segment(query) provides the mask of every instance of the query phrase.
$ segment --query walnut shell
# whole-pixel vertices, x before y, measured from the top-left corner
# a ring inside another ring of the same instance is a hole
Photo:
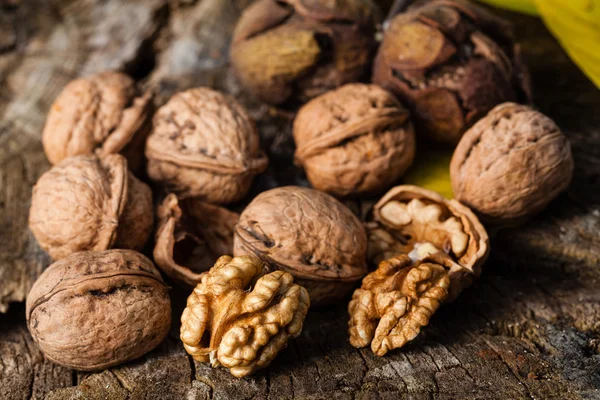
[[[412,163],[415,151],[415,141],[413,129],[408,112],[390,93],[374,85],[356,84],[350,84],[324,94],[310,101],[300,109],[294,122],[294,137],[297,148],[295,156],[296,162],[305,168],[308,179],[314,188],[339,196],[376,192],[384,189],[400,178]]]
[[[373,81],[396,94],[409,105],[414,116],[418,134],[438,143],[456,145],[465,130],[498,104],[508,101],[530,101],[529,77],[518,46],[514,45],[511,26],[507,22],[468,2],[460,0],[433,0],[419,3],[404,13],[396,15],[390,22],[375,60],[373,71]]]
[[[541,211],[561,192],[567,188],[572,178],[574,166],[569,142],[558,126],[549,118],[529,107],[507,102],[495,108],[466,133],[455,150],[450,167],[452,186],[456,198],[473,209],[485,221],[501,225],[517,224]]]
[[[148,159],[148,176],[168,190],[183,197],[194,196],[211,203],[220,204],[230,203],[241,199],[249,189],[254,176],[265,170],[268,162],[266,156],[259,148],[259,136],[254,123],[242,106],[230,96],[207,88],[195,88],[175,95],[157,111],[153,122],[154,126],[146,145],[146,155]]]
[[[114,248],[125,248],[141,250],[152,232],[153,218],[152,193],[147,185],[136,178],[128,171],[126,159],[119,154],[110,154],[105,156],[83,155],[67,158],[42,175],[33,189],[29,220],[29,226],[40,245],[55,260],[63,258],[73,253],[90,250],[99,251]]]
[[[180,283],[194,286],[199,283],[204,272],[209,270],[222,254],[232,254],[234,229],[240,215],[223,208],[200,201],[196,198],[178,199],[175,194],[169,194],[158,207],[157,212],[158,227],[153,255],[156,264],[166,275]]]
[[[343,84],[360,80],[367,70],[376,44],[375,36],[378,8],[371,0],[318,1],[312,0],[258,0],[244,11],[234,31],[230,54],[233,67],[242,84],[257,97],[268,103],[279,104],[291,99],[305,101]]]
[[[302,187],[289,186],[273,189],[259,194],[242,213],[235,228],[234,245],[234,255],[238,256],[250,254],[256,255],[272,270],[283,270],[293,275],[297,283],[308,290],[312,305],[321,305],[337,301],[349,292],[360,279],[367,273],[366,256],[367,239],[363,226],[356,216],[342,204],[332,197],[322,192]]]
[[[27,298],[26,307],[27,324],[32,337],[46,357],[55,363],[79,370],[101,370],[141,356],[156,347],[166,336],[170,328],[171,310],[168,289],[152,262],[141,254],[131,250],[109,250],[100,252],[80,252],[56,262],[46,269],[33,286]]]
[[[42,135],[42,141],[45,153],[51,164],[55,164],[68,157],[96,152],[100,155],[120,153],[126,156],[131,170],[136,171],[144,164],[143,149],[145,138],[149,132],[152,112],[151,93],[139,94],[135,82],[125,74],[114,72],[103,72],[95,75],[74,80],[65,87],[56,99],[50,109]]]

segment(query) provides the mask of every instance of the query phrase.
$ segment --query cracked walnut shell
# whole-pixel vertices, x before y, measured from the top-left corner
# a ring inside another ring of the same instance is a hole
[[[453,146],[457,144],[465,130],[498,104],[508,101],[530,101],[530,91],[529,76],[520,54],[520,48],[514,44],[512,29],[508,22],[467,1],[459,0],[433,0],[418,3],[406,12],[397,15],[390,21],[374,63],[373,82],[393,92],[411,108],[418,134],[436,142]]]
[[[313,305],[318,306],[334,302],[346,295],[367,272],[366,257],[367,241],[364,228],[356,216],[341,203],[329,195],[319,191],[301,187],[290,186],[273,189],[259,194],[242,213],[235,228],[234,245],[234,255],[255,254],[272,270],[282,270],[293,275],[296,282],[307,289]]]
[[[50,109],[42,135],[42,141],[45,153],[51,164],[55,164],[70,156],[95,153],[102,155],[120,153],[126,156],[131,170],[138,171],[143,165],[143,148],[146,137],[149,132],[152,112],[151,93],[139,94],[134,81],[126,75],[118,72],[103,72],[92,76],[77,79],[69,83],[58,96]]]
[[[379,10],[372,0],[317,1],[313,0],[258,0],[248,7],[242,14],[234,32],[230,51],[231,61],[237,75],[243,86],[263,101],[274,104],[279,104],[291,99],[305,101],[343,84],[360,80],[368,69],[376,45],[375,36]]]
[[[260,259],[253,256],[242,256],[233,258],[223,255],[201,280],[187,300],[187,306],[182,314],[180,336],[186,350],[195,360],[202,362],[210,362],[213,367],[224,366],[236,377],[245,377],[269,365],[280,350],[286,347],[289,339],[299,336],[310,302],[306,289],[294,283],[291,275],[282,271],[277,271],[263,275],[264,266]]]
[[[408,111],[388,92],[375,85],[357,84],[350,84],[324,94],[310,101],[300,109],[294,122],[294,137],[297,148],[295,156],[296,162],[304,167],[308,178],[313,187],[337,196],[376,192],[386,188],[401,177],[412,163],[415,152],[415,138]]]
[[[561,192],[567,188],[572,178],[574,166],[569,141],[556,124],[551,119],[529,107],[507,102],[495,108],[466,133],[454,152],[450,168],[452,185],[455,197],[478,213],[483,220],[501,225],[517,224],[538,213],[544,208]]]
[[[156,347],[166,336],[170,328],[171,310],[168,289],[152,262],[141,254],[131,250],[108,250],[99,252],[80,252],[56,262],[47,268],[34,284],[27,298],[26,311],[28,329],[45,357],[58,364],[81,370],[101,370],[139,357]]]
[[[40,245],[55,260],[63,258],[73,253],[90,250],[99,251],[114,248],[121,248],[141,250],[152,232],[153,218],[152,193],[147,185],[136,178],[128,171],[126,159],[117,153],[100,157],[95,155],[83,155],[67,158],[42,175],[34,187],[29,217],[29,226]]]
[[[227,204],[241,199],[249,189],[254,176],[265,170],[268,162],[266,156],[259,147],[259,137],[255,124],[241,105],[230,96],[207,88],[195,88],[176,94],[163,106],[159,109],[154,117],[153,128],[146,145],[146,155],[148,159],[147,173],[151,179],[164,186],[167,191],[175,192],[181,197],[197,197],[204,201],[215,204]]]

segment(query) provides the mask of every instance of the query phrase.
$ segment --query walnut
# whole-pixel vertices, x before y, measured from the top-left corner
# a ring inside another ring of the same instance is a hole
[[[152,232],[153,218],[151,189],[128,172],[126,159],[119,154],[110,154],[105,156],[83,155],[67,158],[53,167],[41,176],[33,190],[29,219],[29,227],[41,246],[55,260],[63,258],[73,253],[89,250],[99,251],[114,248],[123,248],[141,250]]]
[[[234,245],[234,255],[255,254],[272,270],[280,270],[291,273],[297,282],[308,290],[313,305],[322,305],[334,302],[346,295],[367,272],[366,259],[367,240],[363,226],[356,216],[342,204],[327,194],[311,189],[291,186],[274,189],[261,193],[243,211],[235,228]]]
[[[159,268],[167,275],[178,282],[193,286],[199,283],[203,273],[208,270],[222,254],[231,254],[233,250],[233,237],[234,227],[238,219],[238,214],[221,207],[202,202],[195,198],[190,198],[179,200],[175,194],[169,194],[158,208],[157,212],[158,226],[154,251],[154,259]]]
[[[80,252],[56,262],[46,269],[33,286],[27,298],[26,308],[27,324],[32,337],[46,357],[55,363],[81,370],[101,370],[137,358],[155,348],[166,336],[170,328],[171,312],[168,289],[152,262],[141,254],[131,250],[109,250],[98,252]]]
[[[230,203],[241,199],[247,192],[255,175],[265,170],[267,165],[267,158],[259,147],[259,136],[254,123],[243,108],[232,97],[207,88],[197,88],[176,94],[163,106],[157,112],[154,118],[154,126],[146,145],[146,155],[148,159],[148,175],[155,181],[183,197],[194,196],[211,203],[220,204]]]
[[[569,142],[560,129],[550,118],[528,107],[507,102],[495,108],[467,132],[456,149],[451,162],[451,175],[452,187],[456,198],[473,209],[484,221],[500,225],[512,225],[517,224],[540,212],[561,192],[567,188],[572,178],[574,166]]]
[[[507,22],[468,2],[460,0],[434,0],[418,3],[406,12],[397,15],[391,20],[374,63],[373,82],[395,93],[410,106],[415,118],[417,133],[439,143],[456,145],[465,130],[498,104],[508,101],[529,101],[530,95],[529,77],[518,46],[514,44],[511,26]]]
[[[69,83],[59,95],[50,109],[42,135],[42,142],[47,157],[51,164],[56,164],[67,157],[96,152],[100,155],[120,153],[126,156],[131,170],[138,171],[144,163],[143,152],[144,142],[149,131],[152,112],[151,93],[139,94],[134,81],[129,76],[116,72],[104,72],[89,77],[77,79]]]
[[[297,148],[295,156],[297,163],[303,166],[313,187],[340,196],[381,191],[400,178],[412,163],[415,151],[415,141],[413,129],[408,112],[390,93],[374,85],[356,84],[350,84],[324,94],[312,100],[300,109],[294,122],[294,137]]]
[[[312,0],[258,0],[244,11],[234,31],[230,54],[233,67],[242,84],[257,97],[268,103],[279,104],[289,100],[305,101],[343,84],[360,80],[368,69],[376,43],[375,38],[376,25],[379,10],[371,0],[319,1]]]
[[[279,351],[287,346],[288,339],[296,337],[300,334],[310,302],[306,289],[294,283],[291,275],[282,271],[277,271],[263,275],[264,264],[257,258],[253,256],[234,257],[222,256],[201,280],[187,300],[187,306],[182,314],[180,336],[186,350],[195,360],[202,362],[210,362],[213,367],[224,366],[236,377],[243,377],[269,365]]]

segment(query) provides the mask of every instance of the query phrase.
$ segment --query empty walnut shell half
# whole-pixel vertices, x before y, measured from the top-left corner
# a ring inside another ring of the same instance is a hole
[[[194,196],[213,204],[225,204],[239,200],[246,194],[255,175],[265,170],[268,160],[259,147],[259,137],[255,124],[244,109],[231,96],[206,88],[195,88],[175,95],[157,111],[153,123],[153,129],[146,143],[146,155],[148,159],[148,174],[150,178],[165,187],[167,191],[174,192],[183,197]]]
[[[126,159],[119,154],[110,154],[105,156],[83,155],[67,158],[42,175],[34,187],[29,217],[29,226],[40,245],[55,260],[63,258],[73,253],[90,250],[98,251],[113,248],[121,248],[141,250],[152,232],[153,216],[152,193],[147,185],[136,178],[128,171]]]
[[[415,138],[408,111],[388,92],[375,85],[350,84],[324,94],[310,101],[300,109],[294,122],[294,137],[297,148],[295,156],[297,163],[303,166],[310,182],[317,189],[339,196],[354,194],[377,192],[386,188],[401,177],[413,161],[415,150]]]
[[[310,302],[306,289],[294,283],[293,277],[286,272],[277,271],[263,275],[264,266],[259,258],[252,256],[234,257],[222,256],[201,280],[187,300],[187,306],[182,314],[180,336],[186,350],[195,360],[202,362],[210,362],[213,367],[224,366],[236,377],[245,377],[269,365],[281,349],[285,348],[289,339],[299,336]]]
[[[168,289],[152,262],[141,254],[131,250],[109,250],[100,252],[80,252],[56,262],[45,270],[33,286],[27,298],[26,313],[29,331],[45,357],[56,363],[72,368],[87,371],[104,369],[139,357],[156,347],[166,336],[170,328],[171,310]]]
[[[234,31],[230,53],[233,67],[243,86],[263,101],[279,105],[289,99],[305,101],[343,84],[360,80],[368,69],[376,43],[375,37],[378,9],[372,0],[319,1],[311,0],[258,0],[244,11]]]
[[[514,45],[511,27],[507,22],[466,1],[458,0],[433,0],[419,3],[391,20],[375,60],[373,71],[373,81],[396,94],[411,107],[416,124],[418,134],[438,143],[456,145],[465,130],[498,104],[508,101],[529,101],[530,95],[529,77],[525,66],[521,59],[519,46]]]
[[[517,224],[538,213],[550,203],[558,194],[567,188],[572,178],[574,166],[569,141],[556,124],[548,117],[529,107],[512,103],[507,103],[497,107],[468,131],[455,150],[450,167],[452,186],[456,198],[473,209],[484,221],[500,225],[512,225]]]
[[[234,245],[235,256],[250,254],[256,255],[272,270],[280,270],[288,272],[293,275],[297,283],[305,287],[308,291],[313,305],[322,305],[341,300],[367,272],[366,259],[367,240],[363,226],[356,216],[347,208],[331,196],[316,190],[293,186],[274,189],[261,193],[243,211],[235,228]]]
[[[239,216],[235,213],[221,207],[202,202],[196,198],[178,199],[175,194],[169,194],[158,207],[157,212],[158,227],[153,255],[157,266],[168,276],[178,282],[193,286],[198,284],[204,272],[208,271],[222,254],[231,254],[233,250],[233,242],[234,228]]]
[[[150,125],[153,108],[150,93],[139,93],[133,80],[125,74],[114,72],[103,72],[92,76],[77,79],[69,83],[58,96],[50,109],[42,135],[42,142],[47,157],[51,164],[55,164],[68,157],[96,152],[100,155],[119,153],[126,155],[131,171],[137,171],[144,165],[143,150],[146,137],[150,130]]]

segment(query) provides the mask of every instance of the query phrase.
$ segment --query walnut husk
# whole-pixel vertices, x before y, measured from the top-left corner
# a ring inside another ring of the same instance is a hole
[[[415,152],[415,140],[413,128],[408,111],[392,94],[375,85],[357,84],[348,84],[340,88],[324,94],[310,101],[300,109],[295,119],[293,133],[297,148],[295,155],[295,161],[305,169],[307,176],[313,187],[337,196],[346,196],[377,192],[387,188],[402,176],[412,163]]]
[[[34,187],[29,217],[29,227],[43,249],[47,251],[55,261],[77,252],[91,250],[98,251],[114,248],[124,248],[141,250],[152,232],[153,220],[152,194],[150,188],[128,171],[126,158],[117,154],[110,154],[105,156],[83,155],[67,158],[42,175]]]
[[[556,124],[547,116],[529,107],[512,103],[507,103],[496,107],[466,133],[456,149],[452,159],[450,169],[453,190],[456,198],[473,209],[484,221],[498,225],[515,225],[521,223],[542,210],[561,192],[567,188],[572,178],[574,166],[569,141]]]
[[[181,197],[196,197],[204,201],[215,204],[227,204],[241,199],[249,189],[254,176],[265,170],[268,162],[266,156],[259,147],[259,137],[255,124],[241,105],[230,96],[207,88],[195,88],[175,95],[157,111],[153,121],[153,129],[146,143],[147,169],[149,177],[170,192],[174,192]]]
[[[157,270],[149,259],[132,250],[108,250],[99,252],[80,252],[56,262],[46,269],[33,286],[27,298],[26,311],[28,329],[37,345],[48,359],[58,364],[71,368],[88,371],[104,369],[139,357],[156,347],[166,336],[170,328],[171,310],[168,289]]]

